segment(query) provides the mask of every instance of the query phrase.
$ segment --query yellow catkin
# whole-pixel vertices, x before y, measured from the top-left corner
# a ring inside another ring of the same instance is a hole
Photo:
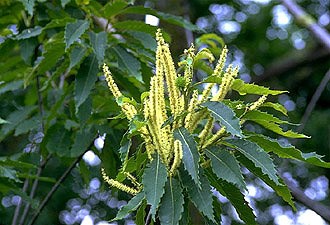
[[[184,75],[185,80],[186,84],[185,83],[186,88],[192,81],[193,73],[193,60],[195,56],[195,48],[193,44],[191,44],[190,48],[187,50],[185,50],[185,54],[187,55],[187,61],[185,66]]]
[[[134,184],[135,187],[136,185],[136,188],[140,189],[142,185],[137,181],[135,177],[128,172],[124,172],[125,176]]]
[[[218,93],[210,100],[215,101],[219,101],[223,100],[230,89],[234,81],[238,74],[238,67],[233,68],[233,66],[231,65],[229,65],[223,77],[221,85],[220,85]]]
[[[223,127],[217,131],[216,134],[215,134],[209,139],[208,139],[202,147],[202,148],[206,148],[208,146],[212,144],[220,138],[222,137],[226,130],[226,129],[227,128]]]
[[[130,194],[135,195],[140,192],[137,189],[129,187],[126,185],[119,182],[108,177],[103,167],[101,170],[103,180],[108,183],[111,187],[114,187],[120,190]]]
[[[182,144],[179,140],[175,140],[174,143],[174,156],[172,165],[170,170],[170,174],[172,175],[174,174],[176,170],[179,166],[181,162],[183,154],[182,148]]]
[[[206,123],[203,129],[200,133],[198,137],[199,137],[200,140],[199,143],[200,146],[203,146],[204,143],[207,138],[211,132],[213,128],[214,122],[215,121],[213,117],[209,116],[209,118],[208,118]]]
[[[248,111],[256,110],[257,109],[266,101],[267,97],[267,95],[264,95],[262,96],[248,108]]]
[[[116,99],[122,96],[122,93],[120,92],[118,87],[114,81],[114,80],[110,71],[107,65],[105,64],[103,64],[103,71],[109,88],[113,95]]]
[[[184,122],[185,128],[187,128],[189,131],[189,127],[192,125],[191,122],[195,113],[195,111],[198,101],[198,91],[196,90],[194,90],[192,96],[188,105],[188,109],[187,111],[188,113],[185,119],[185,124]]]
[[[199,111],[194,114],[192,120],[190,122],[188,127],[187,128],[190,133],[194,133],[193,132],[197,127],[200,121],[204,119],[208,116],[208,113],[206,111],[202,110],[203,111]]]

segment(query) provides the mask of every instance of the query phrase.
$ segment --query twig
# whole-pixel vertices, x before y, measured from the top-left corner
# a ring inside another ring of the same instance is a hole
[[[311,16],[307,13],[298,5],[293,1],[291,0],[282,0],[283,3],[287,8],[300,23],[311,31],[312,33],[319,41],[321,43],[330,51],[330,36],[328,32],[323,28],[319,26]]]
[[[151,208],[150,208],[146,218],[145,225],[148,225],[151,217]]]
[[[62,175],[59,179],[54,185],[43,200],[30,221],[28,225],[33,225],[43,209],[56,191],[63,182],[68,176],[69,174],[80,160],[81,160],[86,151],[88,151],[89,150],[85,150],[80,156],[74,160],[70,166]]]
[[[313,95],[311,100],[308,105],[300,122],[300,125],[297,130],[299,132],[301,132],[304,128],[311,114],[314,109],[316,104],[327,85],[330,80],[330,69],[329,69],[323,78]],[[330,215],[330,212],[329,213]]]
[[[284,180],[287,185],[295,198],[295,199],[314,211],[315,212],[328,222],[330,222],[330,208],[318,202],[311,199],[307,196],[305,194],[301,189],[297,187],[288,179],[284,177],[283,178]]]
[[[15,209],[14,216],[13,215],[12,225],[16,225],[20,211],[21,206],[22,204],[22,200],[23,202],[22,198],[21,198],[18,203]],[[22,190],[22,192],[26,192],[28,187],[29,181],[29,179],[25,179],[24,184]]]

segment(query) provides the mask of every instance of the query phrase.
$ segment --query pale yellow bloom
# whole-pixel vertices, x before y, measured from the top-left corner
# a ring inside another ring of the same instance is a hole
[[[264,95],[262,96],[248,108],[248,111],[256,110],[257,109],[266,101],[267,97],[267,95]]]
[[[180,164],[183,156],[182,144],[179,140],[175,140],[174,143],[174,157],[172,165],[170,170],[170,174],[173,175],[178,167],[179,167]]]

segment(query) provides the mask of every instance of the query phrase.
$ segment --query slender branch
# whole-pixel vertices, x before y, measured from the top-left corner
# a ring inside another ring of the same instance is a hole
[[[287,185],[292,193],[296,200],[300,202],[315,212],[328,222],[330,222],[330,207],[328,207],[318,202],[311,199],[307,196],[305,194],[301,189],[296,186],[295,185],[293,182],[288,179],[284,177],[283,178],[284,180]]]
[[[330,51],[330,36],[328,32],[324,28],[320,27],[310,15],[303,10],[300,6],[295,3],[295,1],[289,0],[282,0],[283,4],[293,15],[302,25],[309,29],[312,33],[319,41],[321,43]]]
[[[151,208],[150,208],[147,215],[145,223],[145,225],[148,225],[151,218]]]
[[[299,132],[301,132],[304,128],[311,114],[314,109],[316,104],[320,97],[322,93],[326,87],[330,80],[330,69],[329,69],[323,78],[313,95],[311,100],[308,105],[300,122],[300,125],[297,130]]]
[[[79,161],[80,161],[87,150],[80,155],[80,156],[76,158],[58,180],[51,189],[43,200],[30,221],[28,225],[33,225],[37,219],[41,212],[47,204],[48,202],[59,187],[64,181],[68,176],[73,169]]]
[[[22,198],[21,198],[18,203],[15,209],[14,216],[13,215],[12,225],[16,225],[19,215],[21,206],[23,201]],[[29,179],[25,179],[24,184],[22,189],[22,193],[23,192],[25,193],[27,190],[29,182]]]

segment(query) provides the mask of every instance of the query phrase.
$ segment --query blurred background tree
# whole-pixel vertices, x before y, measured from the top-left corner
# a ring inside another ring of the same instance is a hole
[[[229,63],[240,66],[240,78],[247,82],[253,82],[276,89],[289,90],[289,94],[280,95],[277,100],[288,110],[290,120],[302,125],[297,128],[313,138],[305,140],[281,140],[284,145],[294,142],[302,152],[314,152],[324,156],[324,160],[330,161],[330,85],[324,78],[330,67],[330,50],[311,33],[302,21],[296,20],[281,1],[257,0],[214,1],[210,0],[128,1],[88,1],[83,0],[39,1],[4,1],[0,2],[0,125],[0,193],[1,201],[0,224],[29,224],[32,218],[36,218],[36,224],[113,224],[106,221],[114,217],[118,209],[126,203],[130,197],[111,190],[100,180],[99,171],[101,164],[114,176],[118,169],[120,138],[124,133],[125,121],[119,118],[111,120],[107,118],[117,116],[118,108],[97,68],[104,61],[109,64],[120,86],[129,91],[128,95],[138,100],[145,88],[142,83],[149,84],[155,47],[154,35],[159,18],[167,40],[173,40],[172,49],[175,60],[179,61],[181,52],[196,40],[196,45],[203,30],[219,35],[229,47]],[[247,197],[257,216],[258,224],[329,224],[313,211],[313,206],[297,202],[297,212],[293,212],[291,208],[284,203],[264,184],[246,171],[249,181]],[[277,164],[281,170],[282,175],[291,186],[297,201],[302,196],[308,197],[307,202],[329,207],[329,170],[287,160],[277,160]],[[322,27],[329,30],[330,23],[329,0],[300,1],[297,3]],[[222,215],[223,224],[240,224],[236,213],[227,200],[219,196],[223,204]],[[324,88],[316,102],[315,108],[306,110],[321,82]],[[156,10],[138,8],[130,11],[126,6],[133,3],[137,6],[149,7]],[[250,129],[264,132],[260,127],[250,123]],[[128,217],[122,224],[133,224],[132,217]],[[214,49],[214,53],[222,46],[219,42]],[[175,16],[180,16],[192,22],[191,24]],[[107,151],[102,151],[104,138]],[[201,79],[206,75],[199,73]]]

